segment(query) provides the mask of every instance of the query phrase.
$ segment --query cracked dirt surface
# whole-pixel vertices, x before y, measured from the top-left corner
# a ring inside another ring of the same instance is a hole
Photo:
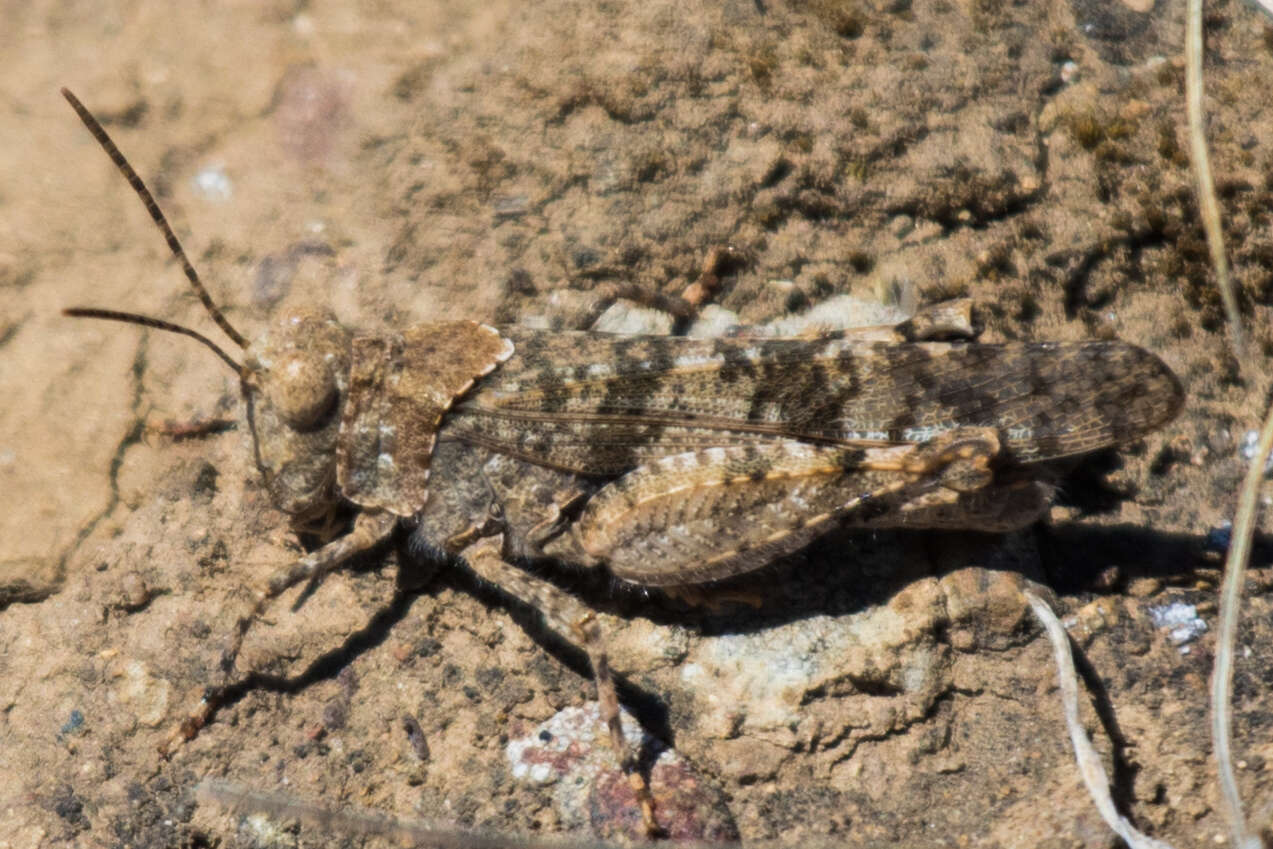
[[[628,706],[674,753],[655,788],[682,833],[847,845],[1112,846],[1081,790],[1062,728],[1050,656],[1018,597],[1023,581],[1048,586],[1086,655],[1097,698],[1084,714],[1118,780],[1120,805],[1143,827],[1182,846],[1210,844],[1221,831],[1205,728],[1212,631],[1190,636],[1167,613],[1212,626],[1217,535],[1243,471],[1242,443],[1267,398],[1273,270],[1270,29],[1248,7],[1229,1],[1208,11],[1208,111],[1221,202],[1253,347],[1240,365],[1226,352],[1185,157],[1179,9],[1086,3],[656,3],[227,4],[187,11],[156,3],[30,4],[5,11],[7,138],[0,159],[0,599],[0,772],[0,846],[383,846],[381,838],[238,814],[192,793],[204,778],[321,803],[498,832],[622,836],[633,822],[588,734],[567,721],[592,698],[581,657],[537,628],[531,615],[461,574],[425,575],[394,546],[276,606],[246,647],[242,666],[258,670],[195,740],[164,762],[154,752],[211,676],[246,588],[299,551],[258,485],[244,428],[176,439],[183,424],[239,417],[235,378],[196,344],[132,328],[60,318],[61,307],[91,303],[210,326],[134,197],[56,93],[67,84],[100,116],[157,195],[228,317],[250,337],[289,304],[321,304],[368,331],[438,317],[581,324],[600,311],[589,293],[620,282],[680,293],[714,245],[736,247],[714,302],[752,324],[799,312],[843,293],[875,301],[912,288],[926,301],[973,295],[991,340],[1121,337],[1159,353],[1190,393],[1186,412],[1162,434],[1076,470],[1047,522],[1009,538],[959,534],[835,534],[731,589],[766,603],[696,609],[568,573],[561,580],[601,610]],[[1270,770],[1268,546],[1252,574],[1236,679],[1242,790],[1268,821]],[[581,735],[567,756],[548,748],[573,728]]]

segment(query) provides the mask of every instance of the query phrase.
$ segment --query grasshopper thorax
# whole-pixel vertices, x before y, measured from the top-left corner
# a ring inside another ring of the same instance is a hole
[[[340,429],[341,409],[349,387],[351,334],[330,314],[318,311],[299,311],[286,314],[248,347],[243,367],[243,389],[257,464],[275,506],[302,519],[326,511],[336,500],[336,447]]]

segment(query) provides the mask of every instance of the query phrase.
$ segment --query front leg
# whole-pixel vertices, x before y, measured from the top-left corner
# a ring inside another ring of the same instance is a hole
[[[234,634],[221,660],[223,680],[220,684],[208,688],[196,707],[178,726],[159,747],[160,754],[167,757],[184,742],[193,738],[217,709],[248,631],[261,616],[272,600],[296,584],[306,580],[316,580],[340,567],[359,554],[377,545],[392,533],[399,519],[385,511],[367,511],[359,514],[350,533],[336,539],[271,575],[264,584],[253,591],[251,605],[236,618]]]

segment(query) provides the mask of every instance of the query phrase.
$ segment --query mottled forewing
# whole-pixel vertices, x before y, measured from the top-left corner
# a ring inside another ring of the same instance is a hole
[[[513,344],[492,328],[469,320],[418,325],[401,333],[354,339],[349,389],[344,406],[337,449],[337,479],[343,495],[362,507],[384,509],[401,516],[412,515],[425,505],[430,463],[440,423],[454,402],[513,353]]]
[[[518,353],[448,416],[446,435],[525,459],[586,474],[616,475],[663,456],[715,447],[764,444],[782,438],[827,444],[876,445],[923,443],[958,427],[992,427],[999,434],[1007,458],[1028,464],[1089,452],[1133,440],[1174,418],[1184,398],[1178,380],[1160,360],[1142,349],[1117,341],[991,345],[922,343],[908,344],[866,343],[842,336],[807,339],[628,337],[508,329]]]

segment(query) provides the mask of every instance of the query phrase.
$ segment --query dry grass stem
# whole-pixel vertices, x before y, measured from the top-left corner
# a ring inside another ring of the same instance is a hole
[[[1244,344],[1244,335],[1235,291],[1226,257],[1219,207],[1215,192],[1204,130],[1202,60],[1203,43],[1202,28],[1202,0],[1189,0],[1185,47],[1186,69],[1186,96],[1191,158],[1197,189],[1199,208],[1216,277],[1230,331],[1230,340],[1236,357],[1241,363]]]
[[[1255,456],[1251,460],[1241,492],[1226,563],[1217,636],[1216,659],[1212,677],[1212,737],[1226,820],[1229,826],[1232,845],[1241,849],[1255,849],[1261,845],[1259,838],[1248,831],[1231,756],[1231,729],[1232,721],[1231,698],[1234,654],[1240,605],[1246,567],[1249,559],[1258,507],[1259,492],[1267,459],[1273,447],[1273,407],[1264,422]]]
[[[1025,596],[1051,643],[1058,672],[1059,685],[1065,719],[1082,779],[1099,813],[1112,830],[1133,849],[1172,849],[1169,844],[1143,834],[1116,810],[1111,794],[1109,782],[1098,755],[1084,731],[1079,714],[1078,689],[1077,677],[1071,654],[1068,634],[1047,603],[1027,590]]]

